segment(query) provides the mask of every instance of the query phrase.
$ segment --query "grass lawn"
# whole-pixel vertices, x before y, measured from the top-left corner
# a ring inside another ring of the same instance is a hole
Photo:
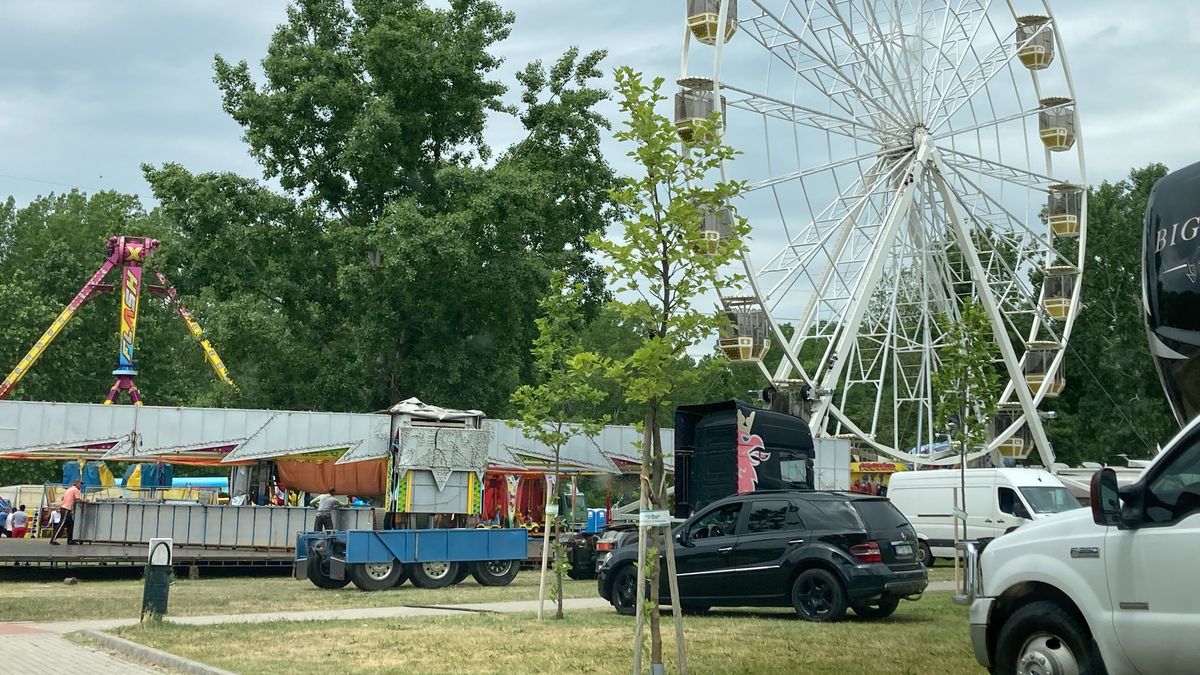
[[[523,569],[509,587],[482,587],[469,577],[456,587],[434,590],[417,589],[408,583],[397,589],[370,593],[360,592],[352,585],[337,591],[320,590],[307,581],[296,581],[286,576],[212,577],[193,581],[182,578],[176,579],[170,590],[169,615],[241,614],[296,610],[337,609],[344,608],[536,600],[538,591],[538,572]],[[61,572],[52,577],[42,574],[37,580],[0,581],[0,621],[25,621],[137,617],[140,613],[143,583],[140,579],[96,579],[83,576],[77,585],[65,585],[61,579],[77,572]],[[595,581],[577,581],[565,580],[564,598],[597,597]]]
[[[125,638],[237,672],[289,675],[340,673],[627,673],[632,649],[633,618],[606,611],[568,612],[566,621],[538,623],[532,615],[481,615],[331,622],[281,622],[249,625],[132,627],[114,632]],[[903,603],[892,619],[871,622],[852,619],[834,624],[813,624],[800,621],[789,611],[719,610],[705,617],[688,617],[685,622],[690,669],[693,673],[982,673],[971,655],[965,610],[952,604],[948,593],[935,593],[913,603]],[[669,616],[664,618],[664,649],[669,671],[675,658]],[[251,645],[275,645],[261,650]]]

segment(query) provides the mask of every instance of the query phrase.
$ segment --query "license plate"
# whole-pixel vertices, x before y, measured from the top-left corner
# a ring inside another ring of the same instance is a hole
[[[909,557],[913,555],[913,547],[909,544],[902,544],[900,545],[894,545],[894,549],[897,555],[901,557]]]

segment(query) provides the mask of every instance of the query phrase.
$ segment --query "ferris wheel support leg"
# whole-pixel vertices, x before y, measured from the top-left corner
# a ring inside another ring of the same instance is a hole
[[[969,267],[979,299],[989,317],[995,339],[1000,348],[1008,376],[1013,383],[1017,383],[1013,388],[1025,414],[1025,419],[1043,463],[1047,469],[1052,469],[1055,457],[1037,410],[1036,403],[1028,387],[1019,386],[1024,376],[998,305],[986,281],[987,276],[966,226],[960,207],[944,177],[949,171],[935,151],[931,157],[934,165],[933,182],[940,193],[957,240]]]
[[[933,148],[928,139],[923,139],[908,170],[913,180],[905,180],[897,190],[898,194],[889,211],[880,236],[869,260],[863,283],[858,287],[849,317],[838,333],[837,347],[833,354],[833,363],[827,367],[821,379],[821,389],[827,391],[834,388],[846,366],[851,348],[856,344],[859,331],[870,303],[872,289],[877,286],[899,230],[900,222],[908,217],[917,189],[926,170]],[[817,401],[809,424],[816,434],[822,430],[833,401],[832,395],[825,394]]]

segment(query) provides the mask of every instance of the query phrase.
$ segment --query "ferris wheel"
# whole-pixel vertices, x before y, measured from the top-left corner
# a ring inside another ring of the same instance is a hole
[[[933,384],[948,330],[968,301],[978,302],[991,320],[1002,387],[987,446],[969,449],[968,458],[1026,458],[1035,448],[1046,467],[1055,461],[1037,408],[1046,398],[1058,396],[1066,383],[1064,356],[1079,307],[1087,228],[1085,164],[1074,89],[1059,29],[1047,2],[966,0],[688,0],[674,119],[686,144],[694,123],[720,110],[726,140],[744,154],[722,170],[726,178],[746,180],[748,189],[735,206],[751,225],[742,288],[721,298],[730,320],[718,343],[730,359],[756,362],[776,391],[801,400],[815,436],[851,438],[859,447],[921,465],[958,463],[943,429],[934,428]],[[734,215],[727,210],[706,216],[702,233],[709,241],[728,235]],[[783,352],[777,368],[769,370],[762,359],[772,350]]]

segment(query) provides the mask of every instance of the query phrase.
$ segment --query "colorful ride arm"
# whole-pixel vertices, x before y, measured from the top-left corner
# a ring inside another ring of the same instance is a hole
[[[118,263],[120,256],[116,253],[110,253],[110,257],[76,295],[6,378],[0,385],[0,400],[5,399],[58,335],[81,306],[98,290],[108,290],[112,287],[102,287],[101,282],[104,278]]]
[[[211,366],[218,378],[237,391],[237,386],[230,377],[227,369],[220,357],[205,336],[202,329],[179,299],[176,291],[161,271],[155,269],[155,275],[162,287],[162,291],[167,297],[170,304],[174,307],[191,334],[199,343],[204,353],[206,360]]]

